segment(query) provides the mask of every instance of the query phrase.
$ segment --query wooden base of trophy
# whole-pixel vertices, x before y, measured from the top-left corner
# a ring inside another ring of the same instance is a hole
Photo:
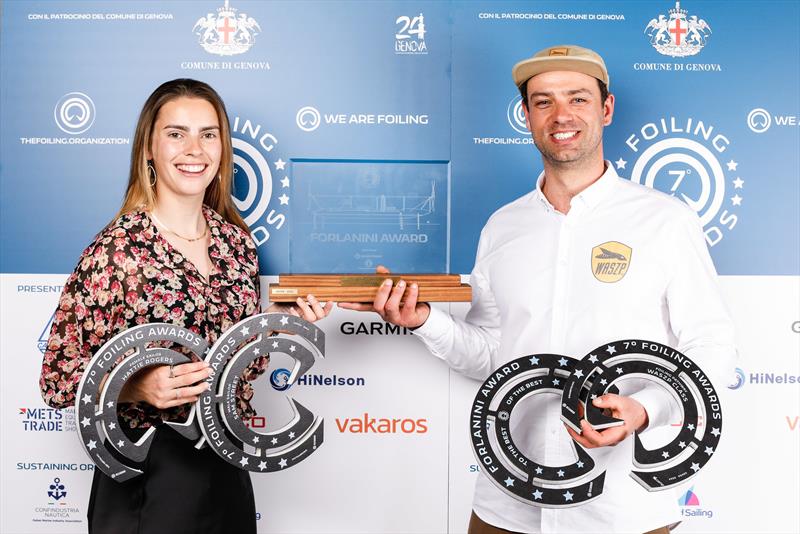
[[[471,302],[471,287],[467,284],[461,284],[460,275],[446,274],[393,274],[280,274],[278,284],[269,284],[269,301],[274,302],[293,302],[299,297],[306,298],[310,293],[322,301],[351,302],[372,302],[381,284],[388,278],[395,284],[402,279],[407,283],[408,288],[413,282],[419,286],[418,302]]]

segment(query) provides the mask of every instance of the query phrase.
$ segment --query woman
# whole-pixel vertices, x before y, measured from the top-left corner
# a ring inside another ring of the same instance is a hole
[[[191,329],[213,344],[224,331],[240,320],[259,312],[259,271],[256,247],[231,200],[233,157],[228,118],[222,100],[209,85],[187,78],[164,83],[149,96],[140,114],[134,140],[128,188],[119,216],[100,232],[81,257],[60,298],[43,362],[40,384],[45,402],[56,408],[72,407],[84,368],[95,352],[112,336],[141,323],[166,322]],[[208,447],[196,451],[190,442],[165,426],[156,433],[141,476],[120,484],[95,469],[88,512],[89,530],[94,533],[205,532],[256,532],[254,496],[248,472],[236,469],[217,457]],[[206,385],[210,371],[204,361],[179,365],[148,368],[129,380],[121,394],[118,415],[134,441],[150,426],[184,418]],[[325,317],[331,309],[310,296],[288,310],[274,305],[266,311],[289,311],[312,322]],[[248,403],[253,391],[248,383],[238,393],[239,406],[244,418],[255,414]],[[267,368],[267,357],[257,360],[245,373],[245,380],[252,380]]]

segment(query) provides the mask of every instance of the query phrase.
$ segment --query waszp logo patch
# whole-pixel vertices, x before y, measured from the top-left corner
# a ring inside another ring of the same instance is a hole
[[[619,242],[611,241],[598,245],[592,249],[591,258],[591,266],[594,277],[600,282],[609,283],[617,282],[623,278],[628,270],[632,254],[631,248]]]

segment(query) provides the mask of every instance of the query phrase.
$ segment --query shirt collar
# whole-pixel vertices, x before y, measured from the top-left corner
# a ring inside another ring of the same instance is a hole
[[[583,205],[584,208],[589,209],[593,208],[606,198],[616,183],[618,176],[613,166],[612,162],[605,160],[605,171],[601,177],[572,199],[571,204],[570,212],[579,205]],[[544,171],[542,171],[537,179],[536,188],[534,195],[549,211],[556,211],[544,194],[542,188],[544,181]]]

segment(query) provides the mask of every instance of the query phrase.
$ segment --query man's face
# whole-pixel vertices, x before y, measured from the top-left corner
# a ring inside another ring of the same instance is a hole
[[[545,160],[556,165],[578,165],[602,160],[602,128],[612,122],[614,99],[611,94],[605,102],[601,102],[601,95],[597,80],[590,76],[580,73],[568,71],[553,71],[537,75],[530,79],[527,84],[528,106],[524,108],[527,126],[531,132],[535,144]]]

